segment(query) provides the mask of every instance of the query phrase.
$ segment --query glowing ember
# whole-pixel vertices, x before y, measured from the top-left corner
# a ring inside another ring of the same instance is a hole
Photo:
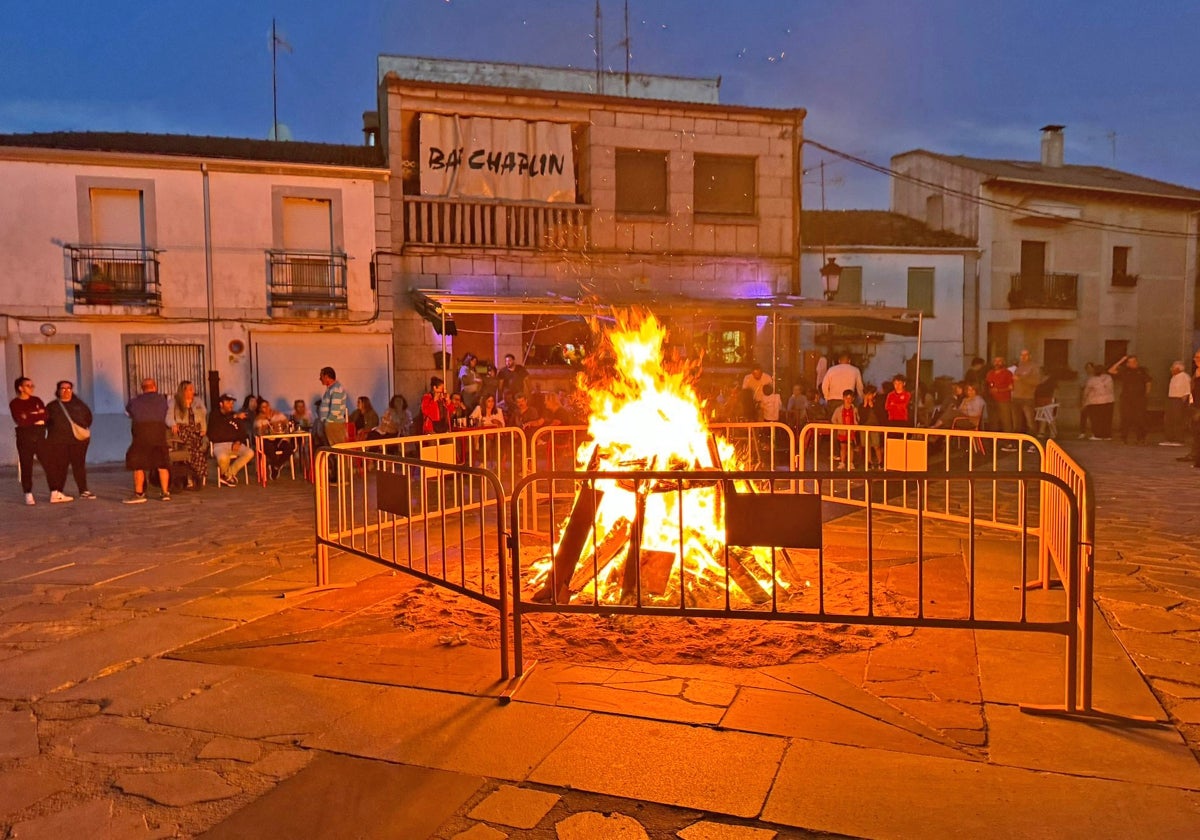
[[[642,605],[679,604],[681,586],[687,605],[701,604],[723,594],[726,585],[724,508],[715,471],[741,469],[733,446],[710,432],[692,384],[696,370],[688,364],[673,368],[663,364],[664,327],[651,315],[618,317],[616,325],[608,334],[591,376],[581,376],[580,384],[590,396],[589,440],[576,455],[577,468],[610,471],[651,470],[687,471],[677,482],[599,480],[584,496],[587,534],[571,580],[559,582],[559,591],[570,591],[574,602],[622,603],[632,602],[630,563],[639,564]],[[769,599],[775,585],[786,591],[787,584],[771,577],[771,549],[729,547],[729,590],[732,600],[759,604]],[[551,558],[535,565],[532,586],[544,586],[554,564]]]

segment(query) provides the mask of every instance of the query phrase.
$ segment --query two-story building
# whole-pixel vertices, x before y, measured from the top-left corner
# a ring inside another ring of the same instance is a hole
[[[802,335],[808,377],[812,378],[816,357],[823,355],[833,364],[839,352],[848,352],[863,371],[864,380],[880,386],[898,372],[913,378],[918,368],[913,362],[920,350],[920,378],[923,387],[942,377],[960,378],[971,358],[964,351],[965,290],[974,287],[979,250],[968,239],[948,231],[936,230],[908,216],[877,210],[851,210],[843,211],[803,211],[802,292],[805,298],[820,298],[824,293],[821,270],[832,259],[840,269],[838,287],[831,300],[838,303],[894,307],[921,313],[920,348],[917,337],[892,335],[857,326],[821,325],[806,327]]]
[[[443,362],[473,351],[480,359],[499,360],[510,351],[544,382],[558,386],[570,378],[553,364],[586,340],[587,326],[579,316],[589,303],[644,303],[670,322],[673,342],[689,352],[703,350],[708,372],[744,370],[753,359],[782,374],[796,363],[794,331],[772,329],[773,319],[755,312],[753,301],[731,312],[731,302],[799,294],[799,171],[804,111],[719,105],[717,80],[595,74],[587,71],[380,56],[379,121],[391,176],[392,249],[398,253],[395,341],[398,385],[405,393],[421,391]]]
[[[1026,348],[1045,370],[1059,377],[1058,400],[1069,410],[1078,405],[1078,380],[1087,362],[1110,364],[1127,353],[1134,353],[1155,378],[1150,408],[1162,407],[1171,360],[1189,358],[1196,321],[1197,245],[1200,192],[1108,168],[1065,164],[1063,126],[1044,126],[1039,161],[990,160],[914,150],[893,157],[892,210],[965,237],[980,248],[977,298],[968,286],[964,347],[966,354],[1013,357]]]
[[[293,398],[311,401],[320,396],[319,367],[333,365],[352,396],[367,395],[383,406],[392,390],[391,277],[385,257],[376,253],[376,241],[389,239],[388,173],[378,148],[168,135],[59,133],[0,136],[0,367],[9,386],[18,375],[33,377],[43,401],[53,400],[56,380],[71,379],[96,416],[90,460],[120,461],[130,440],[124,406],[146,376],[156,377],[162,392],[173,393],[181,380],[195,381],[199,393],[261,394],[288,412]],[[0,436],[0,463],[15,463],[13,436]]]

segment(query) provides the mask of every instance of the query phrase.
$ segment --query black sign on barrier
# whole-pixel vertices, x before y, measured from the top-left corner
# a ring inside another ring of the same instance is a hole
[[[772,547],[806,549],[819,549],[822,545],[822,498],[816,494],[753,494],[725,492],[725,504],[726,544],[750,547]]]
[[[376,483],[377,505],[380,510],[398,516],[409,517],[411,513],[409,481],[407,474],[380,472],[376,476]]]

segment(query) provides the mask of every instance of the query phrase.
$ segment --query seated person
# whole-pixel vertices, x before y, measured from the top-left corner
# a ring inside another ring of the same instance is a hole
[[[978,395],[975,384],[966,384],[965,389],[966,393],[958,407],[948,411],[940,417],[933,427],[976,429],[980,427],[985,407],[985,401]]]
[[[367,433],[379,425],[380,419],[371,402],[370,397],[360,396],[357,400],[356,409],[349,415],[349,422],[354,425],[356,439],[364,439]]]
[[[268,400],[261,399],[258,404],[258,411],[253,423],[254,435],[260,437],[274,433],[288,432],[289,421],[286,416],[272,408]],[[288,462],[295,450],[295,441],[290,439],[274,440],[261,440],[271,479],[277,479],[283,466]]]
[[[537,410],[531,405],[527,396],[523,392],[515,397],[515,405],[507,425],[522,428],[528,435],[545,424],[545,420]]]
[[[406,436],[411,434],[412,418],[406,399],[401,394],[395,394],[389,401],[388,406],[378,424],[367,433],[367,439],[371,440]]]
[[[503,412],[498,408],[494,394],[488,393],[483,398],[470,415],[471,424],[477,428],[499,428],[505,426],[505,418]]]
[[[223,394],[219,397],[217,406],[209,416],[207,434],[213,445],[213,453],[218,463],[218,485],[223,486],[233,486],[237,484],[236,474],[246,466],[254,457],[254,451],[247,444],[247,435],[241,423],[247,419],[243,412],[234,413],[235,398],[228,394]]]
[[[313,428],[313,419],[304,400],[300,399],[294,401],[293,406],[293,412],[290,417],[290,421],[297,430],[312,432]]]
[[[934,411],[930,428],[948,427],[950,421],[944,419],[953,413],[956,417],[961,402],[965,399],[966,382],[955,382],[950,391]]]

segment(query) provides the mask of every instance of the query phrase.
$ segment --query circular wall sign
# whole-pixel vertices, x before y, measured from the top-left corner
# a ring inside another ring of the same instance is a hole
[[[244,352],[245,348],[244,341],[237,339],[229,341],[229,351],[234,354],[240,354]]]

